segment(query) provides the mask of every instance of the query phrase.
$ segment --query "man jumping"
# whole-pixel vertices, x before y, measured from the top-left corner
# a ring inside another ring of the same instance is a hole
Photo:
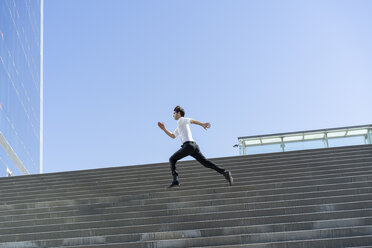
[[[189,124],[196,124],[202,126],[206,130],[211,127],[210,123],[202,123],[198,121],[194,120],[190,118],[184,118],[185,113],[184,109],[178,106],[174,109],[173,118],[178,121],[178,125],[175,131],[172,133],[166,129],[164,123],[158,121],[158,126],[170,137],[174,139],[179,136],[181,140],[182,144],[181,148],[171,156],[169,160],[173,179],[172,183],[167,187],[169,188],[180,185],[178,178],[178,174],[176,170],[176,162],[181,159],[189,155],[196,159],[199,162],[206,167],[216,170],[218,173],[222,174],[229,183],[230,187],[234,181],[232,177],[231,172],[219,167],[211,161],[207,160],[204,156],[200,151],[199,147],[192,138],[192,134],[190,129]]]

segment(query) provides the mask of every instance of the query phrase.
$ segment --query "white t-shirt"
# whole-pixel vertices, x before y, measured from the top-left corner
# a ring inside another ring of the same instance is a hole
[[[180,138],[182,143],[184,143],[188,141],[194,141],[192,137],[192,134],[189,125],[192,119],[191,118],[187,118],[181,117],[178,121],[178,125],[176,129],[173,134],[177,137],[179,136]]]

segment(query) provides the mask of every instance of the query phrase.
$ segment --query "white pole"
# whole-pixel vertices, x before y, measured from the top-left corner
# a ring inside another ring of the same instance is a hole
[[[44,0],[40,0],[41,2],[40,14],[41,18],[40,22],[40,174],[44,173],[43,172],[43,83],[44,85],[43,78],[43,49],[44,41],[43,43],[44,33]]]

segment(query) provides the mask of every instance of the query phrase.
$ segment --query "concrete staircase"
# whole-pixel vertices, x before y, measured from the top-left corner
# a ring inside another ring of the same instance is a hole
[[[172,181],[168,163],[27,176],[0,179],[0,248],[54,247],[85,248],[105,247],[112,248],[144,248],[167,247],[171,248],[198,247],[232,248],[251,247],[259,248],[326,247],[372,247],[372,145],[357,146],[211,159],[216,163],[232,172],[235,183],[230,188],[223,176],[202,166],[195,161],[178,162],[181,187],[169,190],[164,188]]]

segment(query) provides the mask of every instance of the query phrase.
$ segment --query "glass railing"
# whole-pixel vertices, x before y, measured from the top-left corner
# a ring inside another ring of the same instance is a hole
[[[317,130],[306,131],[286,133],[275,134],[255,136],[240,137],[238,138],[240,155],[244,155],[277,152],[284,152],[289,151],[311,149],[335,147],[343,146],[362,145],[372,144],[372,125],[365,125],[363,126],[356,126],[337,128]]]

